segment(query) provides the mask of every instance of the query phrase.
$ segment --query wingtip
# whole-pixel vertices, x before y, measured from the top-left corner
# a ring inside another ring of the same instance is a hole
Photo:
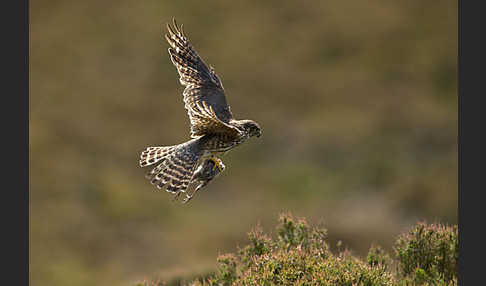
[[[174,25],[176,29],[178,28],[177,23],[175,17],[172,18],[173,25]]]
[[[171,43],[171,40],[169,35],[168,34],[164,34],[164,37],[168,43]]]
[[[166,25],[168,31],[172,38],[172,35],[176,34],[175,33],[170,24],[168,22]]]
[[[184,38],[185,36],[185,34],[183,28],[183,24],[181,24],[180,29],[181,34]]]

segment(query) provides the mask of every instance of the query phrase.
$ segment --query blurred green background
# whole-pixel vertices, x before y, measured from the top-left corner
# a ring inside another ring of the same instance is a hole
[[[358,255],[366,252],[372,242],[379,243],[389,250],[396,235],[419,220],[457,223],[457,98],[456,93],[457,1],[240,1],[70,1],[38,0],[30,2],[31,28],[30,73],[30,277],[32,285],[132,285],[135,281],[157,277],[167,280],[214,270],[217,255],[234,250],[246,242],[246,233],[259,222],[266,231],[272,230],[280,211],[288,211],[328,228],[332,244],[340,240]],[[184,25],[187,35],[203,59],[214,67],[222,80],[235,118],[255,119],[263,127],[263,136],[250,140],[222,158],[228,169],[187,205],[172,202],[169,193],[157,191],[143,176],[149,170],[138,167],[139,153],[148,146],[170,145],[186,141],[189,137],[189,122],[182,103],[182,87],[167,54],[168,45],[162,37],[166,24],[173,16]]]

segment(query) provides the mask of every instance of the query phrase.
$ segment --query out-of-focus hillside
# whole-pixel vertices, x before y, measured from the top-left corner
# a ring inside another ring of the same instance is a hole
[[[245,242],[247,230],[258,221],[267,230],[280,211],[287,210],[314,223],[322,222],[329,231],[331,243],[341,240],[346,246],[364,255],[373,241],[390,248],[396,235],[420,219],[457,223],[457,99],[456,95],[457,5],[455,1],[297,1],[291,2],[269,1],[68,1],[40,0],[31,2],[30,103],[30,277],[32,285],[102,285],[107,283],[127,285],[150,274],[170,280],[174,277],[214,269],[216,255],[234,250],[234,245]],[[223,81],[235,117],[255,119],[263,127],[263,136],[249,141],[223,157],[227,170],[187,205],[172,202],[169,194],[153,192],[154,188],[143,178],[146,170],[138,168],[138,155],[145,147],[181,143],[189,138],[189,122],[182,103],[182,87],[167,54],[168,45],[162,37],[165,25],[173,16],[184,25],[186,34],[205,61],[213,66]]]

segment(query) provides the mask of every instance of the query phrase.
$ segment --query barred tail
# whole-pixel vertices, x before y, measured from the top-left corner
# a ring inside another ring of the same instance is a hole
[[[156,167],[146,174],[146,178],[159,189],[163,189],[165,187],[168,192],[174,193],[185,192],[185,191],[190,183],[194,172],[198,162],[203,153],[203,151],[199,143],[198,139],[194,139],[187,142],[175,146],[159,147],[149,147],[144,151],[142,153],[140,159],[140,166],[143,167],[159,163]]]

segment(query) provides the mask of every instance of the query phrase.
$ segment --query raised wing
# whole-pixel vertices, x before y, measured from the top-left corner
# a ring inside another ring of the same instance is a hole
[[[236,136],[239,131],[228,123],[233,118],[225,97],[223,85],[212,67],[208,67],[193,48],[183,32],[182,25],[179,29],[174,18],[173,22],[174,28],[167,24],[168,33],[165,37],[171,47],[168,50],[172,62],[177,69],[180,77],[180,83],[186,87],[183,93],[185,105],[191,122],[191,137],[196,137],[210,133],[225,133]]]

